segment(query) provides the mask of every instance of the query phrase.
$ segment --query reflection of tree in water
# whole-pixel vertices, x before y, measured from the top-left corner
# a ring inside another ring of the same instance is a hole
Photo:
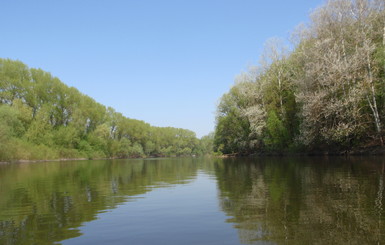
[[[241,242],[249,244],[258,241],[269,241],[280,244],[375,244],[385,241],[385,230],[383,212],[383,197],[384,187],[383,178],[385,162],[377,159],[359,160],[350,160],[332,159],[322,161],[318,158],[288,160],[283,158],[279,159],[268,159],[240,160],[217,160],[216,169],[222,209],[233,218],[228,219],[238,229]]]
[[[155,188],[187,183],[195,177],[197,170],[197,160],[187,158],[183,159],[139,160],[93,161],[54,163],[22,164],[0,165],[0,244],[52,244],[58,241],[81,235],[78,228],[82,223],[96,219],[98,213],[115,207],[119,204],[127,201],[134,200],[143,194]]]

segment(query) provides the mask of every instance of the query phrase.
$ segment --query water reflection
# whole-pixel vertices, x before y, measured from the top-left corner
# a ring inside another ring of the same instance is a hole
[[[251,244],[260,241],[267,241],[282,244],[375,244],[385,242],[385,231],[383,211],[384,175],[384,159],[342,159],[338,158],[326,159],[313,158],[303,159],[269,158],[265,159],[220,161],[216,163],[216,173],[220,191],[221,207],[231,218],[226,222],[231,222],[238,229],[239,237],[242,243]]]
[[[98,213],[114,208],[121,203],[134,200],[139,196],[155,188],[163,188],[178,184],[187,183],[195,178],[198,164],[195,159],[184,159],[152,160],[81,161],[73,162],[58,162],[0,165],[0,244],[51,244],[55,242],[81,235],[78,228],[82,223],[96,219]]]
[[[82,226],[87,227],[89,221],[94,221],[99,218],[101,213],[123,206],[132,213],[134,206],[139,210],[134,223],[128,224],[124,216],[120,220],[121,224],[109,217],[111,228],[115,230],[117,225],[126,225],[126,227],[142,227],[141,236],[146,238],[148,245],[162,241],[153,240],[150,234],[155,233],[160,237],[165,239],[170,238],[163,235],[169,230],[170,235],[179,228],[178,238],[186,244],[194,244],[200,236],[199,243],[212,242],[209,244],[237,244],[320,244],[376,244],[385,242],[384,195],[384,182],[385,160],[381,158],[361,158],[351,159],[331,158],[327,159],[313,158],[205,159],[182,158],[174,159],[56,162],[45,163],[0,165],[0,244],[55,244],[64,240],[72,245],[72,240],[66,239],[82,236]],[[152,225],[158,231],[143,230],[150,225],[143,220],[153,220],[152,217],[141,218],[141,205],[147,204],[139,200],[148,199],[149,203],[161,195],[161,206],[156,207],[151,203],[152,211],[162,212],[162,215],[148,214],[163,218],[159,221],[163,227]],[[132,238],[132,233],[127,232],[117,244],[122,243],[128,238]],[[178,197],[184,203],[175,203],[176,192]],[[119,205],[128,203],[138,205]]]

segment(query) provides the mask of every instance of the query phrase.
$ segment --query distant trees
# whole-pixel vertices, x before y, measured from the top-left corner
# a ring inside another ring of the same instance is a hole
[[[0,59],[0,160],[27,159],[88,158],[116,158],[155,156],[184,156],[211,153],[211,149],[205,147],[211,147],[206,138],[201,142],[196,136],[194,132],[184,129],[154,127],[142,121],[128,118],[111,108],[107,108],[89,97],[80,93],[77,89],[65,85],[59,79],[40,69],[31,69],[21,62],[7,59]]]
[[[296,36],[297,44],[290,55],[276,42],[270,42],[262,60],[262,66],[249,72],[253,77],[251,82],[248,75],[243,75],[244,81],[237,82],[228,94],[224,95],[218,107],[215,148],[226,153],[255,152],[269,150],[287,150],[300,147],[310,149],[327,149],[332,147],[336,149],[348,149],[370,143],[383,145],[383,136],[385,99],[384,95],[385,53],[385,9],[383,0],[333,0],[312,12],[310,24],[298,32]],[[229,97],[234,97],[236,113],[223,110],[223,104],[228,104]],[[243,129],[225,125],[230,120],[234,122],[241,120],[246,125]],[[239,148],[230,147],[232,143],[246,139],[247,143]],[[232,96],[236,90],[249,90],[236,96]],[[259,71],[255,76],[255,70]]]

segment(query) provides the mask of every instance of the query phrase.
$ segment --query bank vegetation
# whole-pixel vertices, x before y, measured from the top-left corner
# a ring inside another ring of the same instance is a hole
[[[217,109],[215,137],[215,150],[224,153],[249,154],[273,152],[357,152],[375,148],[380,148],[384,145],[385,93],[385,0],[330,0],[310,14],[310,22],[299,27],[293,33],[293,47],[291,51],[274,38],[267,43],[259,65],[251,68],[237,77],[235,84],[221,99]]]
[[[212,137],[208,136],[198,139],[193,131],[184,129],[168,127],[155,127],[145,122],[127,117],[116,111],[97,102],[90,97],[79,92],[76,88],[67,86],[51,74],[40,69],[30,68],[21,62],[8,59],[0,59],[0,161],[82,158],[92,159],[101,158],[155,157],[184,156],[200,155],[210,153]]]

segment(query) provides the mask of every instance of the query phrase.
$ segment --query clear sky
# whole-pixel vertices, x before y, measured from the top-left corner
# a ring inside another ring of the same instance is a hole
[[[111,107],[128,117],[145,121],[155,126],[167,126],[190,129],[200,137],[214,130],[216,106],[220,98],[233,85],[235,76],[249,66],[257,63],[266,40],[272,37],[288,39],[292,30],[302,22],[307,22],[311,10],[324,3],[323,0],[273,0],[267,1],[247,0],[45,0],[3,0],[0,6],[1,11],[0,20],[1,31],[0,46],[0,57],[20,60],[32,68],[40,68],[51,73],[67,85],[75,87],[98,102]]]

